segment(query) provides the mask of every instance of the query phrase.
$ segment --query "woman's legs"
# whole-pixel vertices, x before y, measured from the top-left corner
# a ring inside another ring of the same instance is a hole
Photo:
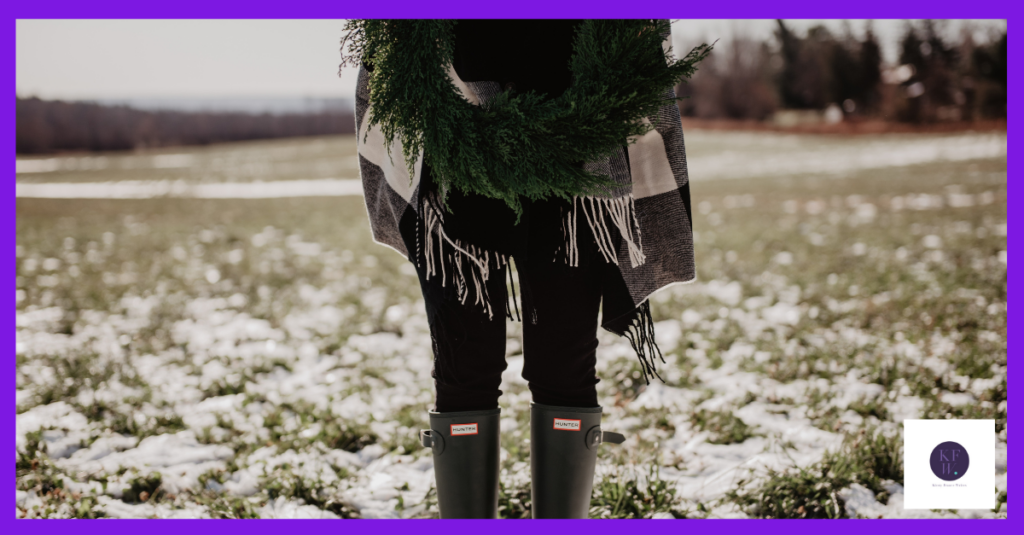
[[[587,228],[578,236],[580,267],[568,266],[562,259],[554,258],[560,244],[552,229],[560,229],[561,209],[553,204],[531,212],[531,233],[535,228],[539,234],[529,236],[528,259],[516,259],[522,296],[522,315],[525,359],[523,376],[529,383],[534,402],[531,408],[531,458],[532,490],[535,518],[585,518],[589,505],[598,445],[602,439],[596,391],[596,358],[598,318],[604,263]],[[472,302],[461,303],[455,286],[435,275],[428,279],[424,267],[418,269],[433,341],[436,408],[430,415],[431,429],[420,432],[423,444],[433,449],[439,509],[443,518],[493,518],[497,512],[500,411],[498,403],[501,375],[505,368],[505,319],[502,313],[507,297],[505,282],[508,267],[492,268],[487,286],[493,317]],[[558,428],[559,419],[569,427]]]
[[[539,201],[531,206],[527,259],[516,258],[521,292],[524,356],[523,378],[528,381],[534,401],[547,405],[566,407],[596,407],[596,358],[598,319],[605,262],[598,251],[588,226],[581,221],[577,228],[578,266],[568,266],[563,256],[562,216],[569,204],[558,201]],[[449,271],[443,286],[441,272],[426,276],[425,260],[417,268],[433,342],[436,412],[447,412],[494,409],[498,407],[502,371],[506,370],[505,353],[506,337],[504,311],[508,296],[505,280],[508,267],[492,267],[486,284],[493,315],[489,316],[472,298],[462,304]],[[416,242],[407,238],[407,244],[412,251]]]

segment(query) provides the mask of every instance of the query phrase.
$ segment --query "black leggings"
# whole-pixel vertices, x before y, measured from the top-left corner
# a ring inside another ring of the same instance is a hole
[[[552,243],[551,239],[530,239],[527,253],[529,260],[521,265],[515,257],[522,305],[524,369],[522,375],[528,382],[534,401],[547,405],[577,407],[597,407],[596,356],[598,319],[605,262],[600,255],[587,225],[582,223],[578,228],[579,266],[568,266],[563,257],[553,260],[557,252],[542,244]],[[493,317],[469,299],[466,303],[459,302],[450,280],[443,287],[439,272],[427,279],[424,262],[417,267],[433,341],[436,412],[449,412],[498,408],[502,372],[508,367],[505,360],[506,342],[507,266],[491,270],[487,286]],[[562,228],[530,228],[531,232],[562,234]]]

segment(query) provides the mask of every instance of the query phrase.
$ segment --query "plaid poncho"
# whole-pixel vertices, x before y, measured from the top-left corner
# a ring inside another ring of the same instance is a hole
[[[578,261],[576,231],[579,225],[588,225],[606,262],[617,265],[621,280],[604,286],[601,327],[629,339],[644,365],[645,373],[656,374],[653,365],[655,346],[648,297],[653,293],[672,284],[689,282],[695,279],[694,254],[688,176],[680,114],[674,100],[667,100],[656,116],[647,118],[656,128],[629,144],[612,157],[585,164],[590,170],[603,172],[622,185],[606,196],[577,198],[565,212],[560,231],[564,244],[560,260],[573,265]],[[452,229],[452,215],[436,204],[436,195],[420,190],[425,171],[421,153],[411,177],[398,140],[387,141],[376,126],[367,131],[369,108],[368,74],[365,65],[360,67],[356,92],[356,120],[359,162],[365,200],[374,240],[397,250],[412,262],[426,261],[428,274],[449,277],[459,287],[464,306],[479,306],[492,315],[484,283],[489,277],[492,268],[507,265],[510,255],[491,239],[467,240]],[[462,81],[453,66],[448,74],[466,100],[479,106],[504,89],[498,81]],[[418,232],[415,243],[424,246],[422,251],[409,251],[402,233]],[[441,244],[441,255],[428,254],[433,242]],[[675,97],[673,88],[666,88],[666,99]],[[663,46],[671,44],[670,34],[665,34]]]

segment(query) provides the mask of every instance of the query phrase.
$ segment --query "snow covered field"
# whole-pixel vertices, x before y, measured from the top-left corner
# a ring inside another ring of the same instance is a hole
[[[591,517],[807,517],[1006,516],[1006,136],[987,134],[850,138],[688,131],[699,282],[662,291],[651,300],[666,383],[645,384],[628,342],[603,332],[598,353],[606,428],[627,434],[626,444],[602,447]],[[437,515],[430,453],[415,440],[432,400],[429,333],[416,278],[406,259],[371,241],[360,196],[268,198],[245,199],[19,199],[17,239],[17,517],[428,517]],[[113,155],[19,161],[19,183],[126,181],[211,184],[354,178],[351,137],[216,146],[155,156]],[[913,418],[995,418],[997,423],[997,511],[904,511],[902,507],[901,420]],[[502,517],[529,517],[528,390],[521,378],[520,325],[509,321],[502,424]]]

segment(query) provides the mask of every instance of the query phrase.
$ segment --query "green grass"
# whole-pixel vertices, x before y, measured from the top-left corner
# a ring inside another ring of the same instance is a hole
[[[640,410],[633,402],[648,389],[633,355],[608,356],[615,338],[601,334],[599,399],[617,418],[638,418],[630,445],[602,449],[599,462],[634,467],[666,463],[681,471],[702,461],[663,450],[672,437],[683,443],[704,430],[716,448],[745,448],[750,437],[771,435],[756,422],[739,418],[733,412],[752,402],[772,404],[769,413],[843,436],[847,446],[804,468],[752,475],[719,499],[703,501],[691,511],[667,475],[646,486],[626,471],[596,483],[593,516],[713,516],[716,508],[730,506],[757,517],[841,517],[847,513],[838,493],[856,481],[884,498],[883,480],[902,481],[896,436],[900,408],[918,397],[922,418],[993,418],[1005,443],[1007,383],[1006,300],[1006,159],[993,159],[896,167],[836,175],[702,181],[698,159],[691,168],[698,284],[667,289],[651,298],[653,319],[683,321],[685,311],[700,318],[681,327],[678,347],[665,353],[674,363],[658,367],[673,388],[703,393],[680,406]],[[19,325],[18,412],[63,400],[89,420],[85,447],[106,430],[141,438],[184,430],[188,413],[177,409],[177,395],[145,380],[146,359],[159,355],[161,369],[177,373],[200,400],[240,394],[244,399],[242,416],[252,410],[263,418],[254,432],[225,414],[195,432],[201,443],[227,445],[237,456],[226,465],[230,473],[266,444],[311,455],[330,448],[354,452],[374,443],[392,453],[421,458],[414,432],[424,424],[432,387],[428,376],[405,380],[394,373],[419,361],[376,358],[348,361],[352,336],[422,329],[393,310],[423,315],[419,286],[405,258],[372,242],[361,197],[245,200],[158,199],[140,200],[17,200],[17,279],[19,320],[37,318],[34,327]],[[234,180],[350,177],[352,138],[330,138],[308,145],[294,140],[195,149],[196,171],[144,169],[25,175],[18,180],[79,181],[134,179]],[[178,508],[198,504],[217,517],[250,517],[273,496],[283,496],[351,517],[356,513],[335,498],[348,485],[366,484],[354,467],[331,483],[294,479],[289,468],[261,480],[258,494],[243,498],[199,488],[169,498],[148,482],[131,483],[133,497]],[[302,373],[308,363],[293,355],[257,351],[243,359],[234,348],[266,341],[240,334],[220,348],[180,328],[196,317],[228,320],[243,316],[264,322],[277,347],[298,351],[306,345],[328,364],[318,375],[337,374],[336,386],[318,404],[253,389],[266,378]],[[18,491],[34,491],[46,504],[37,516],[103,516],[95,495],[72,497],[61,490],[61,477],[76,479],[46,457],[41,433],[31,433],[16,461]],[[529,392],[524,384],[503,385],[502,416],[516,421],[515,430],[503,434],[502,517],[529,517],[529,486],[519,476],[529,460]],[[330,405],[350,398],[370,402],[383,392],[403,398],[385,413],[350,418],[331,412]],[[748,159],[760,153],[724,136],[691,132],[686,140],[691,154],[731,150]],[[750,373],[762,383],[710,388],[706,378],[724,370]],[[947,205],[940,209],[892,209],[895,197],[939,195]],[[855,397],[843,409],[835,405],[849,381],[880,386],[881,394]],[[739,285],[740,301],[729,304],[703,291],[710,282]],[[960,207],[947,206],[950,193],[991,196],[991,203]],[[403,512],[425,505],[416,516],[436,516],[436,498],[428,494],[423,503],[397,502]],[[824,147],[867,142],[860,138],[799,138]],[[215,169],[244,160],[281,163],[239,168],[234,176]],[[702,401],[727,394],[730,400],[715,411],[695,409]],[[799,314],[792,323],[765,320],[788,306]],[[796,387],[777,397],[761,390],[767,382]],[[377,435],[374,425],[397,422],[395,433]],[[972,402],[952,405],[946,395],[975,395]],[[63,336],[83,337],[80,345],[52,345]],[[191,307],[213,304],[218,310],[195,315]],[[509,337],[521,335],[521,325],[509,323]],[[104,483],[109,475],[96,474],[84,480]],[[326,312],[343,319],[324,322]]]
[[[675,518],[686,518],[686,513],[679,506],[674,483],[661,479],[657,467],[650,467],[641,479],[636,473],[625,474],[621,473],[605,476],[595,483],[591,501],[590,518],[649,518],[658,513],[669,513]]]
[[[782,471],[770,470],[767,477],[754,480],[741,480],[736,489],[728,493],[725,499],[740,505],[749,515],[760,518],[846,518],[847,512],[839,492],[855,483],[861,484],[876,493],[876,499],[885,504],[888,494],[883,485],[885,480],[903,483],[902,436],[885,434],[871,430],[864,430],[854,438],[848,439],[840,450],[827,452],[820,461],[810,466]]]
[[[747,425],[743,420],[735,416],[731,410],[725,410],[711,411],[702,409],[691,414],[691,423],[697,430],[710,432],[710,437],[706,440],[713,444],[730,444],[741,443],[757,434],[752,431],[752,426]]]

